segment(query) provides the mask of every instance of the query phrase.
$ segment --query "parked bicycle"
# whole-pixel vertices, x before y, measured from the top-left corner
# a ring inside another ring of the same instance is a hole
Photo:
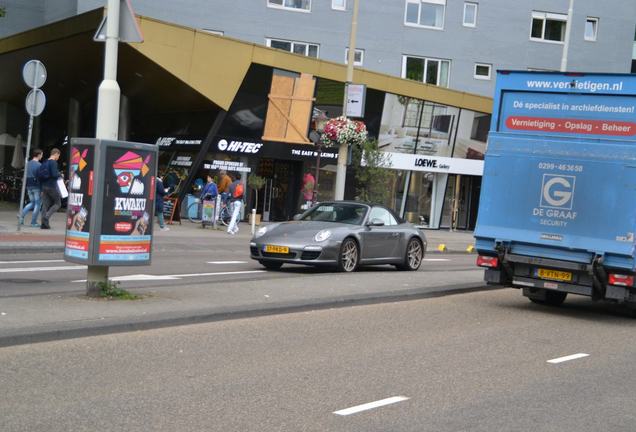
[[[196,198],[194,202],[193,202],[188,206],[187,211],[188,220],[193,223],[201,223],[203,219],[203,202],[200,198]],[[231,218],[231,213],[227,197],[222,197],[219,211],[217,220],[225,226],[229,225]]]

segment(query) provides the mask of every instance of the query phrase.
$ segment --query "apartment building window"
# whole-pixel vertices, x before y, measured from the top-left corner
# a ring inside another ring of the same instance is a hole
[[[363,66],[364,60],[364,50],[360,49],[355,49],[354,58],[354,66]],[[344,63],[348,65],[348,60],[349,50],[347,47],[345,50],[345,59]]]
[[[275,39],[266,39],[266,45],[269,47],[279,49],[293,53],[307,56],[317,58],[319,53],[319,45],[310,43],[302,42],[281,40]]]
[[[332,9],[337,10],[342,10],[342,11],[346,10],[346,0],[332,0]]]
[[[594,17],[587,17],[586,22],[584,39],[587,41],[597,41],[597,35],[598,25],[599,19]]]
[[[311,8],[311,0],[267,0],[268,7],[287,9],[291,10],[300,11],[310,12]]]
[[[490,80],[491,78],[491,73],[492,65],[488,64],[478,63],[476,63],[474,69],[474,77],[475,79],[486,80]]]
[[[555,13],[532,11],[531,38],[533,40],[537,40],[555,42],[563,42],[565,38],[566,27],[567,23],[567,15]]]
[[[411,25],[437,29],[443,29],[445,12],[446,0],[406,0],[405,25]]]
[[[464,2],[463,22],[463,26],[470,27],[476,27],[477,23],[477,16],[478,4],[473,2]]]
[[[449,87],[450,60],[446,60],[430,58],[425,58],[409,56],[403,56],[402,78],[404,78],[444,87]]]
[[[205,28],[201,30],[204,31],[204,32],[220,36],[224,36],[224,32],[222,31],[210,29],[207,29]]]

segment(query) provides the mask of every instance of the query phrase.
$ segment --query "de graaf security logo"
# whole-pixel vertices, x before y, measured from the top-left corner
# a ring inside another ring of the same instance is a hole
[[[563,175],[544,174],[543,178],[540,207],[548,208],[552,208],[564,210],[571,210],[573,206],[573,202],[575,187],[576,177]]]
[[[256,154],[260,151],[263,145],[262,143],[249,142],[237,141],[233,140],[229,142],[225,139],[220,139],[217,144],[217,148],[221,151]]]

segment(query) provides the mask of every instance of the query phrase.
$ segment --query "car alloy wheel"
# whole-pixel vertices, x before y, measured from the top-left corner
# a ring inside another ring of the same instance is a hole
[[[341,247],[339,261],[338,266],[340,271],[347,272],[352,272],[357,268],[359,256],[357,243],[353,239],[349,238],[344,240]]]
[[[407,249],[407,257],[408,267],[413,270],[417,270],[420,266],[423,256],[423,250],[422,245],[419,241],[415,239],[411,239],[408,244]]]

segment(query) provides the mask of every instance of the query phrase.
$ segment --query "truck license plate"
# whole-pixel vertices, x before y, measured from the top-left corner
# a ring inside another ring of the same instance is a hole
[[[285,254],[289,253],[289,247],[285,246],[267,245],[265,247],[265,252],[272,253]]]
[[[539,268],[537,271],[537,276],[542,279],[561,281],[568,282],[572,281],[572,273],[570,272]]]

